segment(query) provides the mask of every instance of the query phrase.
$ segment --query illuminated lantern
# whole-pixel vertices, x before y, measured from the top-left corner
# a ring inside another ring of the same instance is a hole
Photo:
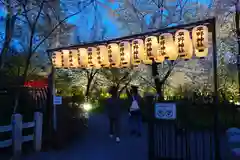
[[[52,61],[53,65],[55,68],[59,68],[62,67],[62,53],[60,52],[54,52],[52,56]]]
[[[79,48],[78,51],[78,62],[79,66],[83,68],[87,68],[88,66],[88,56],[87,49],[83,48]]]
[[[120,52],[118,44],[114,43],[110,44],[108,46],[108,55],[111,68],[112,67],[116,67],[117,69],[120,65]]]
[[[125,41],[121,42],[120,42],[119,46],[120,54],[120,66],[124,68],[130,66],[131,47],[129,42]]]
[[[200,25],[201,26],[197,26],[193,28],[192,33],[192,38],[195,51],[196,56],[202,58],[207,56],[208,54],[208,28],[206,26]]]
[[[159,40],[159,47],[160,57],[166,59],[170,60],[172,61],[177,59],[178,55],[177,48],[175,44],[173,39],[173,35],[170,33],[164,33],[160,35]]]
[[[134,66],[138,66],[143,60],[144,62],[145,57],[144,56],[144,43],[142,39],[136,39],[132,41],[132,49],[131,62],[133,65]]]
[[[94,47],[89,47],[87,48],[88,54],[88,67],[93,68],[100,68],[100,66],[97,59],[97,55],[96,48]]]
[[[104,45],[99,45],[101,46],[97,46],[96,50],[97,54],[97,60],[98,64],[102,67],[109,67],[110,63],[109,65],[108,51],[107,47]]]
[[[188,30],[180,29],[182,30],[178,30],[175,34],[175,44],[176,44],[179,56],[184,59],[187,60],[191,58],[193,53],[193,47],[189,32]]]
[[[157,37],[153,36],[150,36],[146,38],[145,41],[145,52],[146,56],[145,54],[146,59],[145,59],[148,64],[150,63],[151,65],[152,61],[150,61],[154,59],[156,60],[159,53],[159,46],[158,42]]]
[[[71,68],[75,68],[79,67],[78,60],[78,50],[71,50],[69,54],[69,58],[70,66]]]
[[[67,50],[62,50],[62,67],[67,68],[69,68],[70,64],[69,61],[70,63],[69,58],[69,52],[71,51]]]

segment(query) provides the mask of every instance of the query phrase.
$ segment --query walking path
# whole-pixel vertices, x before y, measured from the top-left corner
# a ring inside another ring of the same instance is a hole
[[[93,160],[97,159],[102,160],[147,160],[148,153],[147,148],[148,148],[147,137],[147,130],[145,125],[143,131],[142,137],[139,138],[130,136],[129,133],[128,118],[125,114],[122,119],[121,137],[121,141],[118,145],[114,139],[109,138],[108,133],[108,123],[107,118],[101,114],[97,114],[90,117],[89,124],[89,128],[84,139],[78,140],[71,146],[64,150],[60,151],[53,151],[37,153],[27,156],[22,158],[22,160],[64,160]]]

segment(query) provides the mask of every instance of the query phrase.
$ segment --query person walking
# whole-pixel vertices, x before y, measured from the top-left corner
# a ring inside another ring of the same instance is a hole
[[[118,95],[118,91],[116,86],[112,86],[110,89],[109,93],[111,94],[111,98],[107,99],[107,101],[106,105],[108,117],[109,123],[109,134],[110,138],[113,138],[115,135],[116,141],[116,142],[120,142],[120,130],[121,112],[121,103],[120,99]]]
[[[131,105],[129,109],[130,121],[131,136],[132,135],[137,135],[139,137],[141,136],[142,124],[142,114],[141,109],[143,104],[143,100],[141,96],[138,93],[138,87],[136,86],[132,86],[131,88],[131,92],[127,91],[127,94],[129,98],[131,101]]]

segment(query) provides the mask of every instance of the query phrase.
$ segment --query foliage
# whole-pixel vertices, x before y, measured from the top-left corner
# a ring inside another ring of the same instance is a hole
[[[82,111],[78,108],[71,105],[70,105],[73,99],[71,96],[64,96],[62,105],[59,106],[57,112],[58,116],[57,123],[58,130],[55,137],[54,136],[55,147],[59,149],[60,149],[67,146],[68,145],[81,135],[84,134],[85,128],[83,121],[79,116]]]

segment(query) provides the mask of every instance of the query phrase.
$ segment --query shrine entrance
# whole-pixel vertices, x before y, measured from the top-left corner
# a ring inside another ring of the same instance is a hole
[[[135,67],[142,63],[148,65],[152,65],[152,74],[159,95],[161,92],[158,76],[157,65],[166,61],[176,61],[177,59],[190,60],[192,57],[202,59],[208,55],[210,48],[212,49],[213,87],[213,101],[209,102],[211,108],[212,126],[202,129],[191,127],[182,119],[189,111],[188,107],[183,113],[179,113],[178,108],[183,107],[181,103],[173,101],[165,101],[154,99],[154,97],[148,99],[149,108],[148,127],[149,160],[154,160],[167,158],[168,159],[205,160],[220,159],[221,156],[220,151],[220,136],[218,122],[218,109],[216,105],[218,101],[217,84],[217,60],[216,45],[215,18],[194,23],[158,30],[153,32],[140,34],[111,40],[58,48],[47,51],[52,55],[53,75],[55,69],[62,68],[76,69],[77,68],[94,68],[98,69],[103,68],[130,68]],[[167,118],[163,116],[159,116],[157,112],[157,107],[161,106],[173,105],[176,110],[166,110]]]

